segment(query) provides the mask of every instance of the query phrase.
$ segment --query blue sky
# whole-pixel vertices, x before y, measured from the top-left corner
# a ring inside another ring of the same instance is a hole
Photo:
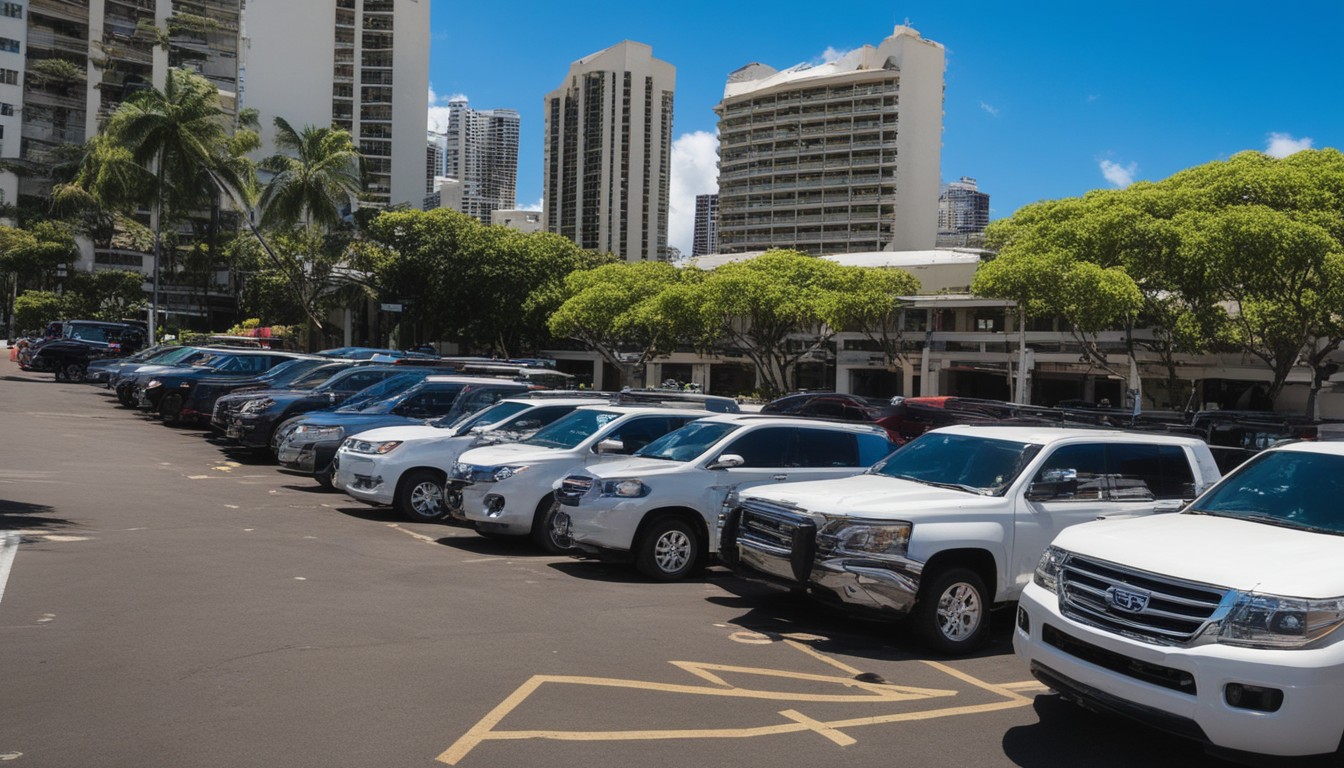
[[[562,82],[572,61],[627,39],[648,43],[656,56],[677,66],[670,243],[690,253],[689,218],[694,194],[715,191],[715,113],[727,74],[753,60],[781,68],[881,41],[904,21],[947,49],[942,178],[974,177],[991,196],[992,218],[1006,217],[1025,204],[1143,180],[1159,180],[1185,168],[1248,150],[1273,151],[1344,146],[1344,0],[1269,3],[1169,0],[1163,3],[1000,2],[718,2],[638,3],[627,1],[466,3],[432,0],[431,92],[440,104],[460,93],[477,109],[512,108],[522,113],[517,202],[525,208],[539,204],[542,192],[542,98]]]

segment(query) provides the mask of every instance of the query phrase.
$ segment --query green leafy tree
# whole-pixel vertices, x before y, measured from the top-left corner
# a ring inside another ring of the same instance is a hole
[[[570,273],[564,280],[564,301],[549,318],[549,329],[554,335],[580,341],[599,352],[606,361],[622,372],[625,382],[644,381],[646,364],[653,358],[671,352],[679,340],[683,330],[677,327],[677,319],[664,313],[660,295],[680,282],[681,274],[675,267],[663,262],[622,262]]]
[[[297,131],[282,117],[274,120],[276,130],[275,143],[278,152],[260,163],[260,168],[274,174],[263,190],[259,202],[263,227],[302,225],[334,229],[341,225],[343,212],[359,194],[361,158],[349,133],[343,129],[306,126]]]
[[[837,271],[841,287],[827,296],[838,305],[830,310],[830,315],[845,319],[847,329],[857,330],[879,346],[889,367],[904,366],[908,364],[903,328],[904,312],[897,297],[916,295],[921,287],[918,279],[903,270],[880,268],[846,267]]]
[[[114,321],[132,318],[145,309],[143,285],[145,278],[138,272],[119,270],[101,270],[96,272],[76,272],[70,275],[64,296],[63,313],[69,317]]]
[[[755,365],[764,389],[776,393],[788,391],[791,371],[802,357],[823,346],[850,321],[841,294],[847,286],[844,269],[831,262],[792,251],[773,250],[747,261],[726,264],[704,274],[702,279],[692,278],[660,294],[660,311],[688,327],[701,346],[740,349]]]
[[[18,330],[23,333],[40,331],[50,322],[60,318],[63,314],[64,301],[60,295],[49,291],[29,291],[17,297],[13,308]]]

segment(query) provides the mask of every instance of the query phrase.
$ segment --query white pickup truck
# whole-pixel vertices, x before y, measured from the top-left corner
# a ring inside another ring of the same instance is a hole
[[[1122,715],[1194,739],[1250,764],[1241,753],[1287,757],[1335,753],[1330,765],[1338,765],[1344,735],[1344,619],[1344,444],[1301,442],[1268,449],[1242,465],[1179,514],[1072,528],[1054,539],[1019,602],[1013,646],[1037,678],[1066,698],[1095,710]]]
[[[1119,431],[1022,426],[962,425],[932,431],[911,442],[863,474],[850,478],[755,488],[742,493],[724,521],[720,557],[742,575],[796,589],[855,610],[893,617],[909,616],[915,631],[937,651],[952,654],[971,652],[984,641],[992,606],[1018,599],[1049,542],[1064,528],[1103,517],[1131,517],[1178,509],[1220,478],[1209,448],[1200,439]]]

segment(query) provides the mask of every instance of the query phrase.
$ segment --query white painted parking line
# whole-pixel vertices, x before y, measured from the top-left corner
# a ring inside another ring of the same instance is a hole
[[[0,541],[0,600],[2,600],[9,574],[19,546],[20,537],[17,532],[7,532]]]

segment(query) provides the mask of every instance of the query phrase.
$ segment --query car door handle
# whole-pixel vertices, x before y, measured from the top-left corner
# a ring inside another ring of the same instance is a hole
[[[772,479],[775,481],[783,481],[787,480],[787,474],[775,474]]]

